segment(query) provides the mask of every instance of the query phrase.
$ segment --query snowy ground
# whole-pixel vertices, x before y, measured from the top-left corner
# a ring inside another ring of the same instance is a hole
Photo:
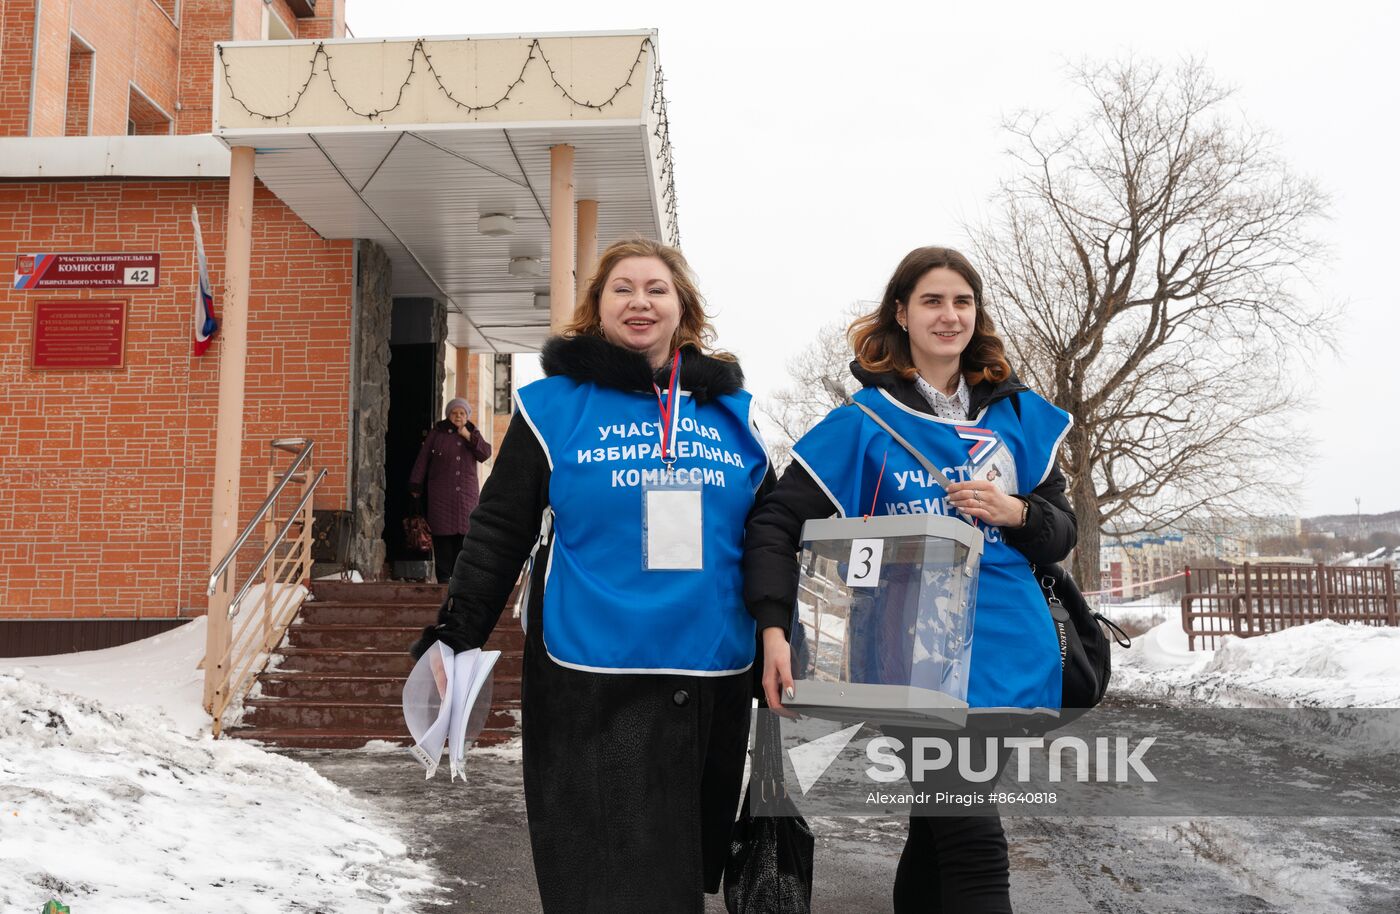
[[[496,911],[538,911],[521,804],[518,751],[473,752],[471,785],[422,780],[421,769],[400,747],[370,747],[363,752],[271,754],[245,742],[211,740],[200,703],[204,628],[200,621],[120,649],[58,657],[0,661],[0,911],[34,911],[55,896],[76,911],[365,912],[465,907]],[[1400,830],[1395,819],[1222,818],[1007,818],[1017,909],[1073,912],[1395,912],[1390,887],[1400,882]],[[1114,619],[1151,627],[1127,650],[1115,649],[1113,692],[1116,702],[1160,701],[1235,706],[1400,707],[1400,630],[1318,623],[1259,638],[1227,640],[1218,651],[1189,652],[1173,605],[1144,601],[1106,609]],[[905,829],[903,819],[821,819],[813,822],[818,836],[817,911],[883,912]]]
[[[1178,620],[1168,619],[1135,638],[1130,649],[1114,648],[1111,690],[1116,695],[1166,701],[1238,707],[1400,707],[1400,628],[1343,624],[1325,620],[1263,636],[1224,639],[1217,650],[1190,650]]]
[[[53,657],[0,660],[0,911],[37,911],[51,897],[71,906],[75,914],[189,910],[278,914],[295,911],[355,914],[415,910],[439,898],[436,873],[420,854],[411,853],[389,816],[373,802],[332,783],[307,765],[236,740],[212,740],[201,702],[204,625],[202,618],[159,636],[108,650]]]
[[[1105,864],[1140,882],[1142,871],[1123,864],[1150,859],[1144,852],[1155,845],[1167,859],[1190,860],[1198,877],[1207,872],[1233,900],[1220,910],[1327,912],[1400,911],[1393,891],[1400,872],[1400,819],[1215,818],[1176,820],[1127,819],[1103,831],[1104,821],[1082,820],[1077,824],[1047,821],[1042,825],[1068,839],[1087,838],[1094,828],[1107,843]],[[1111,693],[1121,699],[1234,707],[1400,708],[1400,629],[1323,621],[1249,639],[1226,638],[1217,650],[1190,651],[1177,614],[1169,611],[1128,649],[1115,648]],[[1400,753],[1392,733],[1365,733],[1365,744]],[[1149,600],[1123,614],[1132,621],[1153,621]],[[1346,728],[1346,714],[1332,715],[1337,727]],[[1117,622],[1116,606],[1106,611]]]

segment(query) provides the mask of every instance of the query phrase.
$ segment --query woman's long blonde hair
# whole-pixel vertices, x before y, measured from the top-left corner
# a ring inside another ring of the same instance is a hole
[[[649,239],[636,237],[612,243],[601,255],[571,321],[563,330],[563,336],[603,336],[600,314],[600,299],[609,276],[620,260],[633,257],[653,257],[662,261],[671,272],[680,305],[680,320],[671,342],[671,350],[689,346],[712,357],[733,361],[733,356],[725,352],[712,350],[715,334],[691,269],[683,255],[677,248]]]

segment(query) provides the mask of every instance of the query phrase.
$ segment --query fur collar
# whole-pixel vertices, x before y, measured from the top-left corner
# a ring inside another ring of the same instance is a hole
[[[650,391],[654,382],[664,386],[669,377],[669,366],[654,373],[644,356],[631,350],[617,346],[599,336],[552,337],[542,349],[541,364],[547,376],[563,375],[575,380],[628,391]],[[737,363],[706,356],[693,347],[685,347],[682,353],[681,384],[698,403],[740,390],[743,384],[743,374]]]

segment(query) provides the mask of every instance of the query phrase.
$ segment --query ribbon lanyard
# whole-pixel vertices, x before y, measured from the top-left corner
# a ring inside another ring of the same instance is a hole
[[[660,389],[653,381],[653,387],[657,397],[660,420],[660,430],[662,459],[668,469],[675,463],[675,440],[679,417],[677,406],[679,395],[679,370],[681,359],[681,350],[677,349],[674,354],[666,398],[664,403]]]

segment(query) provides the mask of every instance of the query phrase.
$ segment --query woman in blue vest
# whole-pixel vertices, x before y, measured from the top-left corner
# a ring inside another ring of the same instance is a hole
[[[1002,715],[1054,713],[1060,709],[1061,667],[1053,623],[1030,564],[1063,560],[1076,543],[1076,523],[1055,458],[1071,419],[1015,378],[984,304],[981,277],[963,255],[947,248],[927,247],[909,252],[891,277],[878,310],[852,323],[851,338],[856,358],[850,369],[863,387],[852,397],[878,415],[949,476],[948,490],[926,477],[914,457],[853,404],[835,409],[794,445],[792,464],[749,522],[744,560],[746,601],[760,628],[764,655],[763,688],[770,706],[777,707],[793,687],[787,638],[795,604],[801,528],[807,519],[873,514],[940,513],[976,521],[985,533],[968,682],[968,706]],[[1010,912],[1008,851],[999,819],[991,807],[986,814],[958,817],[913,816],[894,885],[895,911]]]
[[[516,410],[460,552],[439,620],[412,649],[416,657],[439,639],[458,651],[485,643],[527,558],[534,555],[527,606],[522,698],[524,788],[537,882],[545,912],[700,912],[704,893],[718,890],[739,797],[754,686],[755,623],[744,607],[740,570],[744,525],[759,493],[774,481],[750,416],[751,402],[734,359],[708,349],[713,334],[687,264],[677,249],[638,239],[605,250],[570,327],[545,346],[541,360],[547,377],[516,392]]]

